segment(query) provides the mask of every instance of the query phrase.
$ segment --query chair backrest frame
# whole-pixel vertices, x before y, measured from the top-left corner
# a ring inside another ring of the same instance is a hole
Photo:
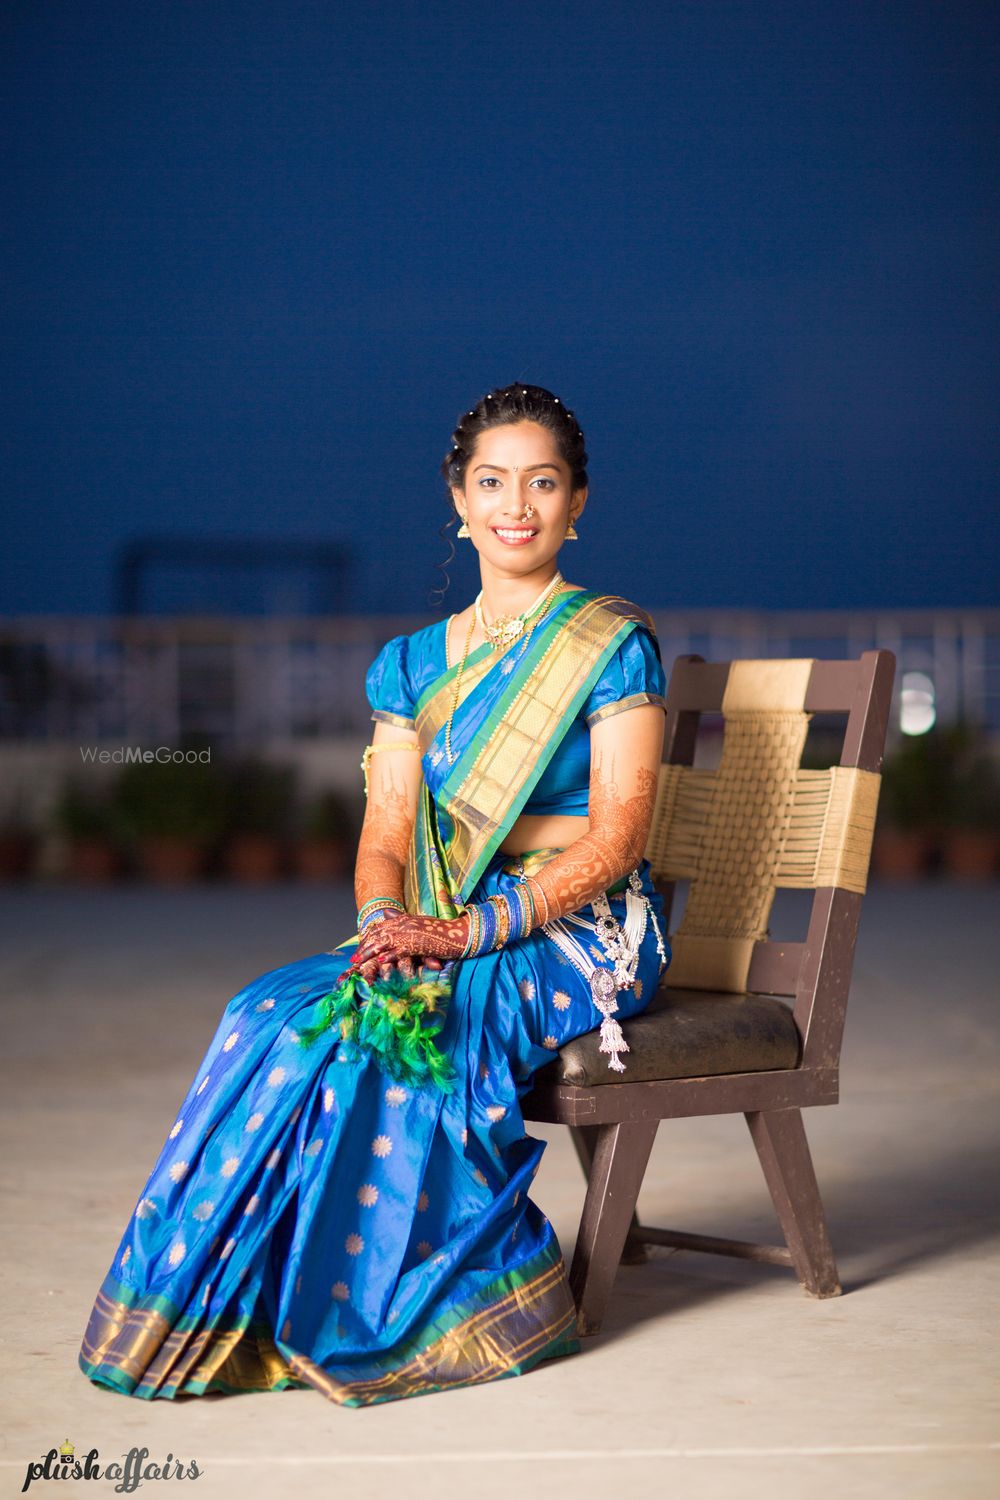
[[[801,1067],[832,1068],[839,1062],[861,903],[861,893],[833,886],[814,889],[807,933],[803,942],[757,941],[754,945],[747,982],[748,990],[794,998],[793,1013],[802,1041]],[[876,773],[881,772],[896,661],[889,650],[871,650],[852,661],[813,661],[803,705],[807,713],[847,713],[839,765]],[[701,715],[721,712],[731,662],[707,662],[695,654],[676,659],[667,692],[664,762],[677,765],[693,766]],[[665,900],[668,927],[675,881],[656,880]]]

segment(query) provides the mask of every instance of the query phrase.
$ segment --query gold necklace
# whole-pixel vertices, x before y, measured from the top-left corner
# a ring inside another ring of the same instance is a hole
[[[470,648],[472,636],[478,615],[474,609],[467,634],[463,652],[455,679],[449,715],[445,727],[445,752],[449,765],[453,765],[456,758],[451,750],[451,732],[453,719],[458,703],[461,682]],[[539,607],[558,581],[563,582],[561,574],[557,572],[554,578],[546,588],[532,609]],[[447,628],[446,626],[445,641],[445,651],[447,659]],[[527,610],[526,616],[531,612]]]
[[[493,649],[509,645],[522,634],[527,620],[533,613],[543,605],[548,597],[563,580],[561,573],[557,570],[553,577],[532,604],[518,615],[507,615],[499,616],[491,623],[486,623],[482,609],[482,589],[475,599],[475,615]]]
[[[455,758],[451,749],[451,731],[453,718],[457,707],[461,683],[467,658],[469,654],[472,635],[476,624],[476,616],[473,612],[466,638],[463,653],[455,679],[450,710],[445,729],[445,751],[449,765],[453,765]]]

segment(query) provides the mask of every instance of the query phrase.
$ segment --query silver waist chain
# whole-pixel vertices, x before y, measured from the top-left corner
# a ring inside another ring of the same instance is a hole
[[[590,902],[597,917],[594,923],[575,911],[545,923],[542,929],[566,957],[589,981],[594,1005],[601,1016],[599,1051],[609,1055],[608,1068],[620,1072],[626,1071],[619,1054],[630,1050],[615,1014],[618,1009],[617,990],[634,984],[641,943],[651,920],[656,935],[661,975],[666,964],[663,936],[649,897],[644,893],[638,868],[630,872],[626,898],[626,917],[623,925],[612,914],[606,893],[601,892]],[[612,968],[602,968],[570,930],[571,925],[594,933],[611,962]]]

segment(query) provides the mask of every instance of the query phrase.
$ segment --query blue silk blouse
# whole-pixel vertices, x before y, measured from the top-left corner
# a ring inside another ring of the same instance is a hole
[[[521,811],[523,815],[547,813],[586,814],[589,808],[590,726],[603,718],[646,702],[665,706],[665,676],[656,639],[642,624],[637,624],[607,663],[600,678],[580,708]],[[399,635],[389,640],[376,657],[366,676],[366,695],[373,710],[372,718],[413,729],[414,706],[426,688],[446,671],[445,638],[448,621],[442,619],[410,635]]]

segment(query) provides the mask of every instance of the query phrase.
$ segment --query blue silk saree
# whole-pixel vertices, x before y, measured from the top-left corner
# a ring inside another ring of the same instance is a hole
[[[526,1135],[519,1102],[560,1045],[601,1024],[586,977],[540,928],[499,951],[446,966],[443,994],[427,999],[419,1041],[446,1059],[447,1079],[407,1070],[358,1019],[396,1003],[359,982],[330,1025],[330,999],[358,941],[355,933],[329,952],[298,959],[253,980],[229,1002],[132,1215],[94,1303],[78,1361],[95,1383],[144,1399],[312,1386],[340,1405],[361,1406],[522,1374],[543,1360],[579,1352],[573,1302],[556,1234],[528,1193],[546,1144]],[[623,599],[581,590],[557,594],[534,628],[497,660],[487,644],[469,656],[452,730],[453,765],[442,750],[454,672],[443,660],[443,622],[404,640],[423,647],[408,699],[388,696],[372,716],[416,726],[424,775],[406,874],[407,909],[444,917],[511,885],[560,851],[548,848],[512,858],[497,847],[548,772],[588,703],[599,703],[588,721],[638,702],[662,702],[663,678],[649,616]],[[651,919],[640,943],[634,984],[618,992],[618,1016],[624,1019],[648,1005],[668,958]],[[646,676],[624,681],[616,672],[636,631],[645,634]],[[637,873],[658,923],[664,912],[644,860]],[[627,879],[606,893],[612,914],[624,921]],[[594,940],[589,949],[596,963],[609,962]]]

